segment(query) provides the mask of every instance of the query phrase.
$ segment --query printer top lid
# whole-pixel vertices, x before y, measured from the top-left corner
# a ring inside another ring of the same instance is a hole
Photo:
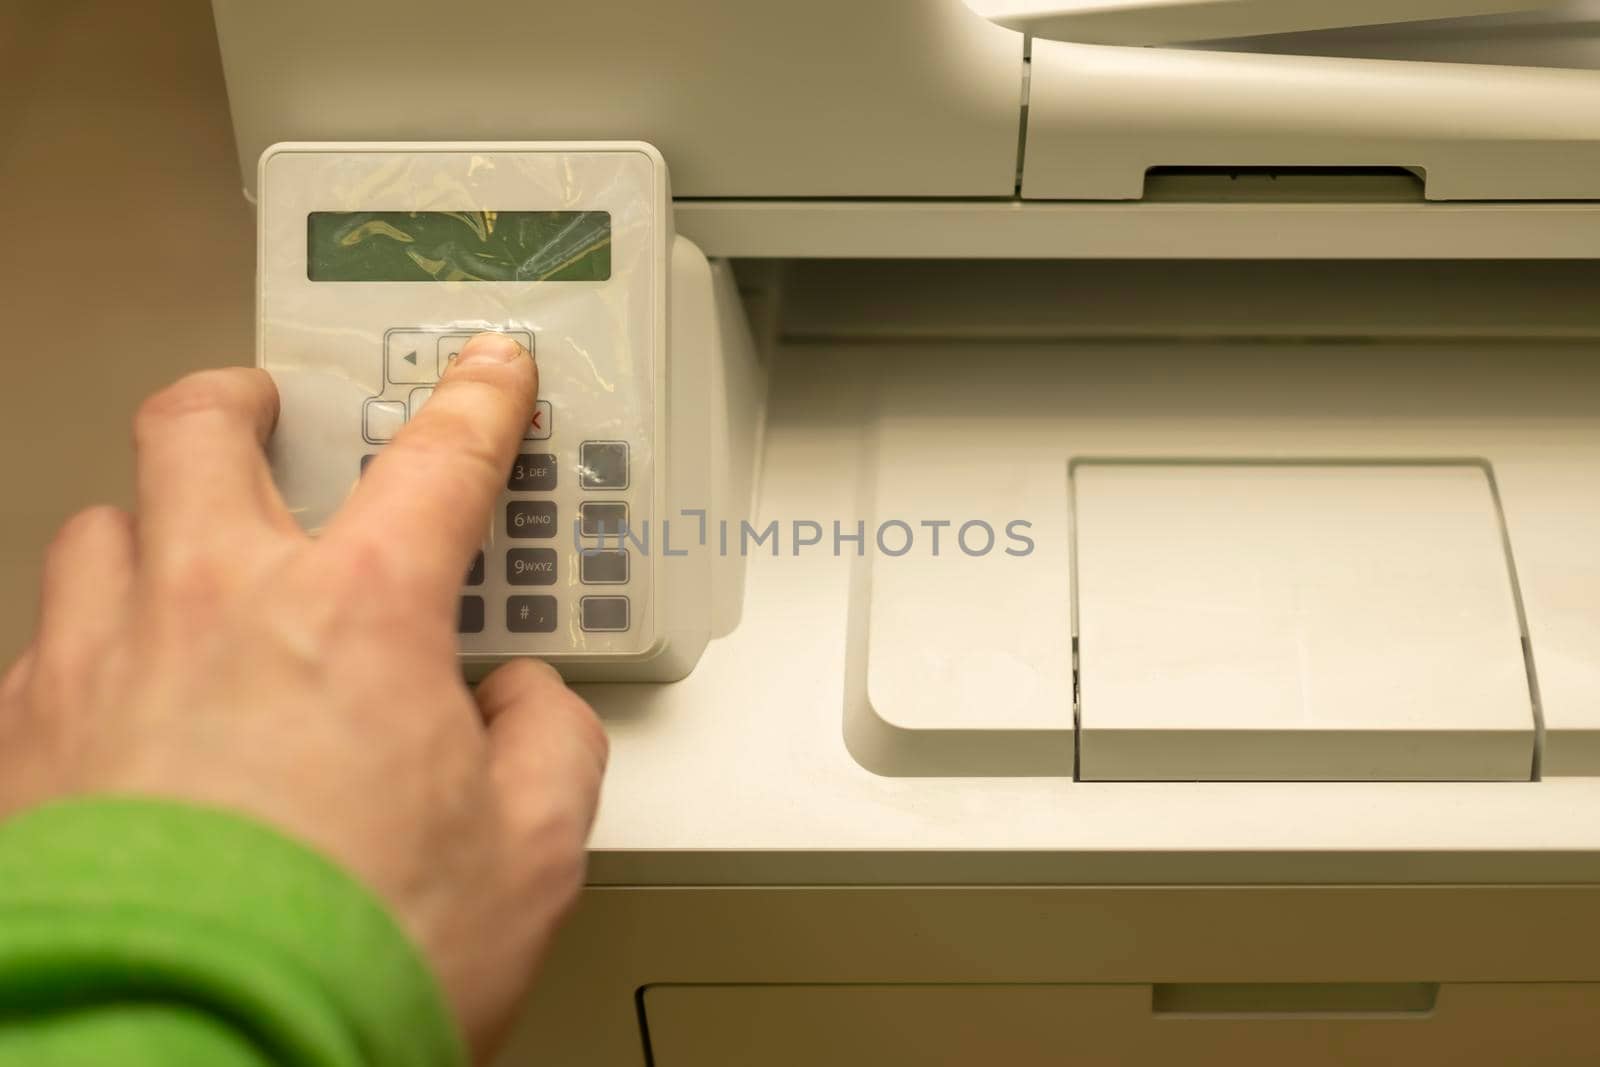
[[[1551,0],[1343,0],[1335,5],[1322,0],[966,0],[971,8],[998,24],[1042,38],[1092,44],[1149,45],[1492,14],[1549,7]]]

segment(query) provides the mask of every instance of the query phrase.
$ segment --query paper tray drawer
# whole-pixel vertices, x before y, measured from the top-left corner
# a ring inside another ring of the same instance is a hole
[[[1594,1064],[1600,1032],[1600,983],[1526,983],[1275,985],[1223,986],[1184,983],[1177,985],[669,985],[646,987],[642,998],[651,1058],[656,1067],[778,1067],[1001,1064],[1011,1067],[1058,1067],[1069,1062],[1105,1067],[1143,1067],[1179,1063],[1192,1067],[1280,1064],[1314,1067],[1369,1063],[1405,1063],[1410,1067],[1533,1064]]]

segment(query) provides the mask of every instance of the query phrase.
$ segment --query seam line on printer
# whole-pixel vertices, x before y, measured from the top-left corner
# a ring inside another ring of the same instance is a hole
[[[1480,460],[1479,465],[1485,474],[1496,514],[1519,631],[1519,636],[1535,731],[1530,780],[1536,782],[1542,779],[1543,750],[1545,743],[1545,726],[1541,694],[1522,590],[1509,530],[1509,525],[1493,465],[1486,460]]]
[[[1014,187],[1014,197],[1021,200],[1025,162],[1031,87],[1031,56],[1032,34],[1025,34],[1023,40],[1023,50],[1021,70],[1020,102]]]
[[[1071,671],[1071,710],[1073,725],[1073,782],[1082,781],[1081,678],[1080,680],[1077,509],[1075,466],[1069,461],[1066,472],[1067,510],[1066,520]]]

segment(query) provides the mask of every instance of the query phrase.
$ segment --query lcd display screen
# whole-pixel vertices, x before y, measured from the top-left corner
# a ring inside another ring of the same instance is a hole
[[[611,274],[611,218],[605,211],[367,211],[359,212],[315,212],[308,215],[308,279],[318,282],[538,282],[605,281]]]

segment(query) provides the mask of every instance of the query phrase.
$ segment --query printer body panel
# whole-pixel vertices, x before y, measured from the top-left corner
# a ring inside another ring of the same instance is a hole
[[[648,140],[666,155],[679,197],[1003,197],[1014,191],[1023,55],[1021,35],[989,22],[957,0],[811,0],[805,3],[746,3],[734,0],[589,4],[465,0],[445,10],[427,0],[284,0],[267,6],[247,0],[213,0],[236,138],[245,175],[266,146],[279,141],[423,140],[460,141]]]

